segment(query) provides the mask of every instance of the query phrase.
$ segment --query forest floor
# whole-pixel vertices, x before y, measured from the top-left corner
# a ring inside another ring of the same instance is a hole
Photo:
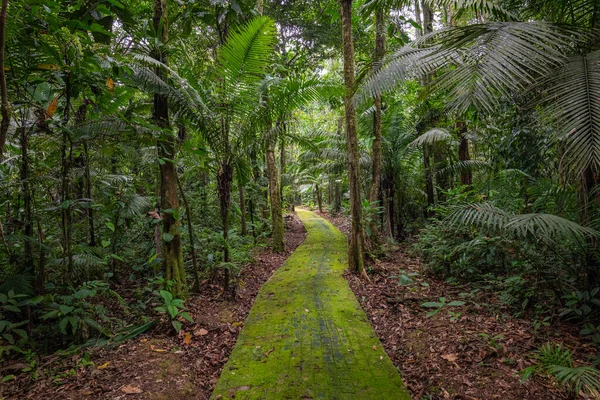
[[[575,352],[575,365],[589,364],[588,356],[594,354],[595,348],[583,340],[575,326],[559,323],[533,328],[532,321],[514,317],[501,307],[496,294],[482,291],[466,300],[466,304],[460,307],[445,307],[432,317],[425,316],[430,309],[422,308],[421,303],[438,301],[441,296],[449,300],[465,300],[458,294],[471,292],[473,288],[466,285],[455,285],[427,275],[419,258],[409,255],[408,246],[387,246],[386,255],[381,261],[368,263],[371,282],[366,282],[350,272],[345,275],[389,356],[399,371],[414,399],[438,400],[443,399],[469,400],[484,399],[518,400],[525,399],[538,400],[564,399],[568,397],[547,379],[537,377],[522,383],[519,371],[531,364],[529,353],[548,341],[562,344]],[[347,218],[321,214],[347,234],[350,226]],[[400,287],[398,275],[414,273],[414,285]]]
[[[87,349],[87,356],[81,352],[67,356],[53,355],[40,360],[32,372],[22,373],[13,381],[0,384],[0,399],[12,400],[33,399],[56,400],[93,399],[147,399],[166,400],[189,399],[208,399],[229,356],[260,288],[304,240],[306,233],[302,224],[295,216],[288,219],[285,236],[286,250],[284,254],[276,254],[266,248],[260,248],[254,258],[254,262],[244,267],[238,280],[238,285],[234,299],[224,296],[219,285],[213,285],[207,281],[203,282],[201,294],[191,296],[187,303],[189,311],[195,322],[185,326],[178,336],[167,334],[170,328],[166,323],[113,349]],[[21,369],[25,364],[0,366],[0,372],[3,376],[11,369]]]

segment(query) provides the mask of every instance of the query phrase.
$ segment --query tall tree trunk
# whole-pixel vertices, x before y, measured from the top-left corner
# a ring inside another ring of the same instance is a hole
[[[5,66],[5,58],[6,24],[8,0],[2,0],[2,4],[0,12],[0,111],[2,119],[0,122],[0,162],[4,161],[4,150],[7,138],[8,131],[10,123],[10,114],[7,89]]]
[[[583,205],[583,224],[589,226],[592,221],[594,211],[600,214],[600,197],[597,192],[600,179],[600,173],[595,166],[590,165],[583,171],[582,180],[582,187],[581,194]],[[598,253],[598,239],[595,237],[588,237],[586,240],[588,249],[586,255],[586,267],[588,286],[590,290],[597,286],[600,282],[600,265]]]
[[[163,131],[163,138],[158,145],[158,155],[160,162],[160,187],[161,207],[163,219],[163,261],[166,279],[173,281],[172,291],[175,296],[180,297],[186,294],[186,282],[181,243],[179,208],[179,200],[177,192],[177,173],[175,161],[176,153],[176,139],[170,129],[168,102],[166,96],[159,94],[154,94],[153,120]],[[154,0],[154,7],[153,26],[164,46],[168,40],[168,25],[167,0]],[[160,49],[154,54],[154,58],[167,65],[167,59],[164,49]],[[164,68],[156,67],[156,74],[165,81],[167,77]]]
[[[33,272],[33,232],[32,209],[30,178],[29,153],[29,129],[24,123],[19,129],[19,139],[21,150],[21,162],[20,175],[22,194],[23,198],[24,216],[23,220],[24,226],[23,235],[24,233],[23,252],[23,271]]]
[[[287,172],[287,166],[285,144],[285,139],[281,137],[280,142],[280,159],[279,182],[279,189],[281,202],[283,203],[284,198],[283,195],[284,180],[284,176]],[[287,128],[287,125],[284,121],[282,124],[284,128],[284,132]]]
[[[449,180],[446,174],[440,174],[439,172],[447,166],[447,150],[444,144],[437,143],[433,145],[433,155],[435,170],[433,174],[436,179],[436,185],[438,201],[444,202],[446,198],[445,192],[449,189]]]
[[[246,235],[248,234],[247,227],[246,206],[244,186],[240,183],[238,181],[239,203],[241,213],[240,217],[241,225],[241,234],[245,236]]]
[[[372,203],[378,202],[381,206],[381,163],[382,141],[382,97],[379,95],[374,98],[373,132],[374,138],[372,149],[372,157],[373,161],[372,172],[372,181],[370,191],[369,201]],[[379,7],[375,13],[376,38],[375,39],[375,54],[373,74],[377,73],[381,67],[381,63],[385,54],[385,25],[383,8]],[[371,240],[375,246],[380,245],[378,218],[372,218],[370,228],[372,233]]]
[[[224,161],[218,171],[217,180],[221,218],[224,242],[223,257],[223,261],[226,263],[230,262],[229,243],[228,244],[229,234],[229,212],[231,200],[231,194],[233,179],[233,169],[231,165]],[[227,267],[224,272],[225,276],[224,288],[226,292],[229,289],[230,279],[229,269]]]
[[[284,230],[282,210],[281,199],[279,188],[279,180],[275,157],[275,140],[269,139],[266,157],[268,174],[271,210],[272,228],[272,247],[275,252],[284,252]]]
[[[46,252],[44,248],[44,234],[39,220],[39,218],[37,222],[38,238],[39,252],[38,267],[36,279],[36,294],[41,296],[44,292],[45,283],[46,275],[45,270],[46,256]]]
[[[84,141],[83,146],[85,161],[85,183],[86,197],[92,202],[92,185],[91,180],[90,161],[89,150],[88,146],[87,141]],[[96,238],[94,220],[94,211],[90,204],[86,211],[88,224],[88,243],[90,247],[96,247]]]
[[[423,0],[422,2],[423,20],[423,31],[424,35],[426,35],[433,32],[433,22],[434,16],[433,11],[428,0]]]
[[[425,177],[425,181],[427,200],[427,206],[428,208],[425,213],[426,217],[431,217],[431,211],[429,210],[435,203],[435,199],[432,170],[430,155],[430,146],[426,143],[423,148],[423,158]]]
[[[359,274],[364,274],[364,240],[360,186],[360,171],[357,124],[356,110],[353,96],[355,85],[354,49],[352,27],[352,0],[340,0],[341,5],[342,35],[344,62],[345,102],[345,109],[347,144],[349,176],[351,217],[352,225],[350,234],[349,253],[348,257],[350,270]]]
[[[318,184],[315,184],[315,187],[317,199],[318,208],[320,213],[323,213],[322,198],[322,194],[320,188]]]
[[[187,225],[190,244],[192,261],[193,270],[194,276],[194,290],[196,293],[200,292],[200,282],[199,269],[197,260],[197,256],[195,247],[194,232],[192,223],[191,208],[190,208],[181,183],[180,179],[178,179],[177,182],[180,194],[183,201],[186,213]]]
[[[421,27],[420,29],[416,28],[416,35],[417,39],[420,39],[423,35],[423,29],[421,13],[420,1],[419,0],[415,0],[414,4],[416,21],[419,26]]]
[[[471,160],[469,149],[469,141],[466,135],[467,129],[467,125],[465,121],[459,121],[455,124],[458,129],[460,137],[460,140],[458,148],[458,161],[467,161]],[[460,177],[460,181],[462,185],[472,185],[472,171],[469,169],[462,169]]]
[[[72,142],[67,130],[64,130],[62,137],[61,156],[62,161],[61,168],[61,214],[63,245],[63,263],[67,268],[67,277],[72,279],[73,273],[72,232],[72,226],[70,178],[70,171],[72,163]],[[63,118],[65,124],[70,120],[71,95],[70,72],[66,72],[64,78],[66,83],[65,90],[65,95],[66,101]]]

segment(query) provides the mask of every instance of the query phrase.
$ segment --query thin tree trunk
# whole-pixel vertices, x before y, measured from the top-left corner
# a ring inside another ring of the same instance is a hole
[[[466,122],[460,121],[455,124],[459,130],[460,140],[458,148],[458,161],[466,161],[471,160],[469,149],[469,141],[466,137],[467,127]],[[461,184],[469,186],[472,185],[472,171],[468,169],[464,169],[461,171],[460,180]]]
[[[360,171],[356,109],[353,97],[355,82],[354,49],[352,27],[352,0],[340,0],[341,5],[342,35],[344,61],[345,105],[346,128],[349,176],[351,217],[352,223],[350,237],[348,261],[350,270],[359,274],[364,274],[364,240],[360,186]]]
[[[199,270],[195,246],[194,234],[192,222],[191,211],[180,180],[178,178],[177,182],[180,194],[183,201],[186,213],[187,225],[190,244],[192,261],[193,270],[194,276],[194,290],[196,293],[200,292],[200,281]]]
[[[176,140],[172,133],[168,131],[170,125],[168,103],[166,96],[159,94],[154,94],[153,120],[164,132],[165,137],[158,145],[158,155],[160,162],[160,192],[163,223],[163,262],[167,281],[173,281],[172,293],[178,297],[185,295],[186,287],[186,282],[181,243],[181,236],[179,230],[181,223],[179,216],[179,201],[177,193],[177,174],[175,162],[176,152]],[[166,45],[168,38],[168,17],[166,0],[154,0],[154,10],[153,23],[155,31],[159,34],[162,44]],[[163,48],[153,55],[156,60],[166,64],[167,59]],[[157,67],[156,74],[166,81],[166,74],[163,68]]]
[[[281,200],[279,188],[279,180],[275,157],[275,141],[270,139],[269,142],[266,155],[268,175],[271,210],[272,228],[272,247],[275,252],[284,252],[284,230],[282,210]]]
[[[39,250],[38,269],[36,279],[36,294],[41,296],[44,292],[45,282],[45,271],[46,253],[44,247],[44,234],[39,220],[39,218],[37,222],[38,238]]]
[[[86,196],[92,203],[92,188],[90,166],[90,159],[88,146],[87,141],[84,141],[83,145],[85,161],[85,182]],[[86,211],[87,216],[89,241],[88,243],[90,247],[96,247],[96,238],[94,220],[94,211],[90,204]]]
[[[241,183],[238,182],[239,202],[241,214],[240,218],[241,226],[241,234],[245,236],[246,235],[248,234],[247,228],[246,205],[244,187]]]
[[[62,161],[61,170],[61,198],[62,220],[63,248],[63,263],[67,268],[67,277],[73,277],[72,230],[71,200],[70,179],[70,171],[72,163],[72,142],[66,130],[63,133],[61,151],[61,157]],[[70,72],[65,72],[65,79],[66,84],[65,89],[65,95],[66,101],[63,118],[64,122],[68,122],[70,118],[71,98]]]
[[[23,272],[31,268],[33,264],[33,232],[32,209],[30,181],[29,154],[29,130],[24,124],[19,129],[19,138],[21,150],[21,162],[20,175],[22,194],[23,198],[24,216],[23,220],[24,226],[23,232],[24,236],[23,248],[24,252],[23,257]]]
[[[320,213],[323,213],[322,199],[322,195],[318,184],[315,184],[316,195],[317,197],[318,208]]]
[[[433,182],[431,162],[430,155],[430,149],[428,144],[425,144],[423,148],[423,158],[425,177],[425,181],[427,200],[427,206],[428,208],[425,213],[426,217],[431,217],[431,211],[429,210],[435,203],[434,187]]]
[[[229,163],[223,162],[218,172],[217,181],[220,206],[220,210],[224,241],[223,258],[224,262],[226,263],[230,262],[229,243],[228,244],[229,234],[229,213],[231,198],[231,191],[233,179],[233,169]],[[230,279],[229,269],[227,267],[224,272],[225,276],[224,288],[226,292],[229,289]]]
[[[436,179],[436,188],[438,199],[438,201],[443,202],[446,198],[445,193],[449,187],[449,180],[446,174],[441,174],[438,172],[447,166],[447,151],[445,145],[439,143],[433,144],[433,156],[435,168],[435,173],[433,174]]]
[[[2,0],[2,4],[0,12],[0,111],[2,119],[0,123],[0,162],[4,161],[4,150],[7,138],[10,121],[10,114],[7,89],[5,66],[5,57],[6,25],[8,0]]]

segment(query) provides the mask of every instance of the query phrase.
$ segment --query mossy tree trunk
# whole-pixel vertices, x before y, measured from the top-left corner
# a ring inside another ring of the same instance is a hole
[[[349,177],[351,218],[352,226],[350,234],[349,253],[349,267],[352,272],[364,274],[364,240],[360,186],[360,171],[356,109],[353,97],[355,82],[354,50],[352,28],[352,0],[340,0],[341,6],[343,52],[344,57],[345,107],[345,114]]]
[[[372,181],[370,191],[369,202],[374,203],[378,202],[381,206],[381,164],[382,142],[382,96],[378,95],[374,99],[373,130],[374,141],[372,147],[372,157],[373,161],[372,170]],[[375,46],[375,66],[373,70],[374,75],[380,69],[382,60],[385,55],[385,25],[383,8],[379,7],[375,13],[375,25],[376,29]],[[379,226],[376,218],[372,218],[370,225],[371,233],[371,243],[376,246],[380,245],[379,230]]]
[[[180,228],[181,224],[180,220],[177,175],[175,160],[176,154],[176,139],[170,129],[168,101],[165,95],[155,94],[154,98],[153,117],[154,121],[163,131],[163,138],[158,144],[158,153],[160,168],[160,193],[163,222],[163,260],[166,279],[173,282],[172,290],[173,296],[180,297],[185,296],[186,288],[186,281],[181,242]],[[160,35],[161,41],[165,46],[168,40],[167,7],[167,0],[154,0],[154,14],[153,23],[155,31]],[[154,58],[163,63],[168,64],[164,48],[153,54]],[[156,74],[166,81],[166,73],[163,68],[157,67]]]

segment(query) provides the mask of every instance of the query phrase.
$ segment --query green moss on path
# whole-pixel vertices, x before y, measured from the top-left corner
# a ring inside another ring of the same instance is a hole
[[[400,399],[411,399],[396,369],[385,353],[373,329],[342,274],[347,267],[347,238],[327,221],[310,212],[299,210],[298,215],[306,227],[308,233],[305,241],[262,288],[246,321],[235,348],[218,381],[212,399]]]

